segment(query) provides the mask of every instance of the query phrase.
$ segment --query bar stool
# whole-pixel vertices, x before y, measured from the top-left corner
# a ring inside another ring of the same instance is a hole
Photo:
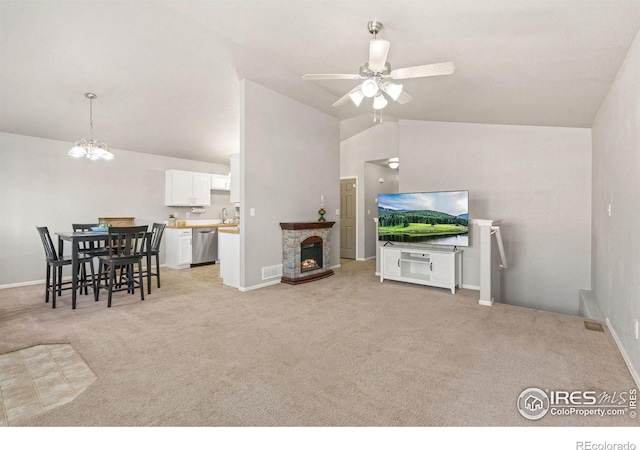
[[[46,298],[45,302],[49,303],[49,294],[52,293],[52,308],[56,308],[56,297],[64,290],[72,289],[71,285],[72,281],[62,282],[62,267],[68,265],[72,265],[72,259],[57,254],[47,227],[36,227],[42,241],[45,253],[47,266],[46,271]],[[78,257],[78,263],[82,265],[89,262],[91,274],[91,284],[95,297],[96,291],[94,280],[94,271],[91,256],[80,253]],[[79,280],[78,288],[81,294],[84,287],[85,295],[88,294],[88,289],[89,281],[84,271],[83,275]]]

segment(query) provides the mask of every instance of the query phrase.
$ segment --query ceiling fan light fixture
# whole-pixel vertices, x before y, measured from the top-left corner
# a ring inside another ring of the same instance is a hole
[[[373,108],[376,110],[380,110],[387,106],[388,102],[385,97],[381,94],[379,94],[374,97],[373,104]]]
[[[385,92],[395,101],[397,101],[401,94],[403,89],[403,85],[401,84],[388,83],[384,86],[385,88]]]
[[[374,97],[379,91],[379,87],[377,82],[374,79],[370,78],[368,79],[362,83],[361,87],[361,91],[364,96],[368,98]]]
[[[353,103],[354,103],[358,108],[365,97],[361,89],[357,90],[353,91],[349,96]]]

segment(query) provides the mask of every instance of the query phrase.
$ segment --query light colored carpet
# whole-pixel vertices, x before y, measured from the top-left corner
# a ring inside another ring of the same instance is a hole
[[[327,279],[296,286],[282,284],[245,293],[221,285],[216,265],[187,270],[163,270],[163,288],[155,290],[142,301],[123,292],[114,297],[112,309],[81,295],[76,311],[70,309],[69,294],[64,295],[54,311],[43,301],[43,285],[0,290],[0,354],[40,344],[71,344],[98,378],[73,402],[13,425],[56,425],[313,426],[590,425],[639,425],[627,417],[546,417],[534,423],[525,419],[516,411],[516,400],[523,389],[533,386],[551,389],[621,391],[635,386],[610,334],[585,330],[582,318],[498,304],[491,307],[479,306],[477,291],[461,290],[454,296],[447,290],[386,281],[382,285],[374,274],[374,262],[342,261],[343,267]]]

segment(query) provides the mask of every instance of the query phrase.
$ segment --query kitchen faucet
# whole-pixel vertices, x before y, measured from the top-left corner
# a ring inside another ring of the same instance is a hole
[[[221,211],[221,216],[223,225],[225,223],[227,214],[226,207],[223,207]]]

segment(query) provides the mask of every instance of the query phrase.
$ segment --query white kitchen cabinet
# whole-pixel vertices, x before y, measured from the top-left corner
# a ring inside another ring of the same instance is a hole
[[[392,246],[380,247],[380,281],[387,279],[431,286],[449,288],[454,295],[456,286],[462,287],[462,269],[461,258],[462,250],[435,249],[414,247],[396,243]]]
[[[210,186],[211,184],[211,174],[176,170],[167,170],[165,173],[165,206],[210,206],[211,202]]]
[[[165,229],[166,255],[166,266],[173,269],[181,269],[190,267],[192,259],[192,228],[185,229],[167,228]]]
[[[230,174],[226,175],[215,174],[211,174],[211,190],[227,191],[231,191],[231,178]]]
[[[221,228],[218,237],[218,246],[220,262],[220,275],[225,285],[236,288],[239,288],[240,260],[240,238],[239,234],[232,231],[232,229],[225,229]]]
[[[230,155],[230,203],[240,203],[240,186],[241,182],[240,177],[240,168],[239,153]]]

